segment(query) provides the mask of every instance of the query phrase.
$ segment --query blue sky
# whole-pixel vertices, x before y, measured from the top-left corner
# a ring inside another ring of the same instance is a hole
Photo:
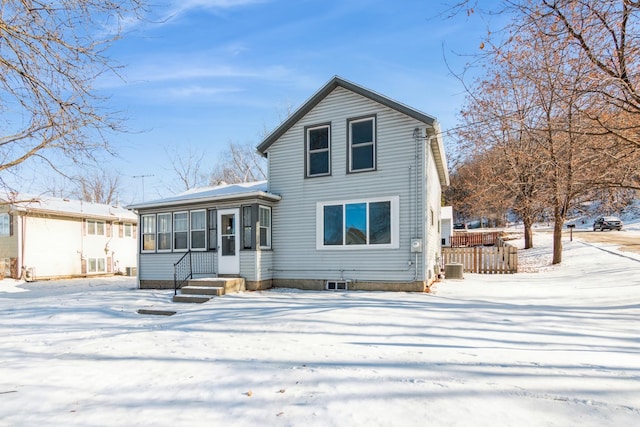
[[[122,174],[125,193],[120,196],[124,204],[142,199],[142,180],[133,175],[155,175],[144,180],[146,200],[167,194],[167,184],[172,178],[166,148],[206,152],[205,168],[213,167],[230,141],[257,145],[265,132],[273,129],[333,76],[338,75],[438,118],[444,130],[452,128],[464,99],[462,85],[449,73],[443,55],[459,72],[467,59],[451,52],[475,53],[486,31],[480,17],[447,20],[437,15],[445,8],[444,1],[404,0],[387,1],[343,0],[177,0],[155,2],[145,22],[131,23],[120,40],[109,51],[110,56],[123,67],[122,80],[112,77],[99,82],[100,91],[110,96],[110,106],[128,116],[127,127],[134,132],[118,136],[112,143],[120,157],[111,163]]]

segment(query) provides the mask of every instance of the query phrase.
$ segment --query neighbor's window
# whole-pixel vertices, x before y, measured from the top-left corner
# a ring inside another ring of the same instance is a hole
[[[156,215],[142,215],[141,219],[142,223],[142,252],[150,252],[155,251],[156,247]]]
[[[106,259],[104,258],[88,258],[87,261],[87,269],[88,273],[102,273],[106,272]]]
[[[208,249],[213,250],[217,250],[217,210],[208,210],[208,223],[207,228],[208,226]]]
[[[311,177],[329,175],[331,171],[330,164],[330,125],[324,125],[306,129],[306,176]]]
[[[172,227],[172,217],[171,213],[161,213],[157,215],[157,233],[158,251],[171,251]]]
[[[186,250],[188,247],[188,234],[189,230],[188,223],[188,212],[175,212],[174,215],[174,250]]]
[[[391,198],[341,202],[324,202],[318,203],[317,218],[317,249],[340,248],[346,249],[365,248],[398,248],[398,197]]]
[[[123,236],[126,237],[133,237],[133,225],[129,223],[124,223],[123,226]]]
[[[86,219],[87,225],[87,234],[90,235],[95,235],[104,236],[105,234],[105,221],[101,221]]]
[[[191,211],[190,214],[191,245],[191,249],[196,250],[206,250],[206,210],[198,210],[196,211]]]
[[[259,244],[260,248],[267,249],[271,248],[271,207],[259,206],[259,214],[260,240]]]
[[[352,172],[374,170],[376,167],[376,126],[374,117],[350,120],[349,123],[349,171]]]
[[[8,236],[10,235],[11,227],[11,218],[9,214],[7,213],[2,213],[4,214],[0,214],[0,236]]]

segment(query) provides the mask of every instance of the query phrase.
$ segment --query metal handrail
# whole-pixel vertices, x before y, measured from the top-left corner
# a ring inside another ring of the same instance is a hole
[[[181,288],[188,280],[193,278],[195,274],[216,274],[214,266],[214,257],[215,251],[194,251],[188,250],[174,265],[174,295],[177,295],[177,290]]]

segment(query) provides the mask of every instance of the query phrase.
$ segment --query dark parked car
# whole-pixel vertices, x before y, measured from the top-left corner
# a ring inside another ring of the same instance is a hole
[[[466,230],[467,228],[465,223],[454,223],[453,225],[453,229],[456,230]]]
[[[607,230],[616,230],[621,231],[623,224],[619,218],[611,216],[606,216],[604,217],[600,217],[594,222],[593,227],[593,231],[600,230],[600,231]]]

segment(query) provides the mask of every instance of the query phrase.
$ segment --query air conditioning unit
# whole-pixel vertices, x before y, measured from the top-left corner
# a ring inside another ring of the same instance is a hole
[[[327,281],[326,284],[326,290],[348,290],[348,281],[344,280],[339,280],[341,281]]]
[[[423,240],[418,238],[411,240],[411,252],[414,253],[421,253],[423,250]]]

